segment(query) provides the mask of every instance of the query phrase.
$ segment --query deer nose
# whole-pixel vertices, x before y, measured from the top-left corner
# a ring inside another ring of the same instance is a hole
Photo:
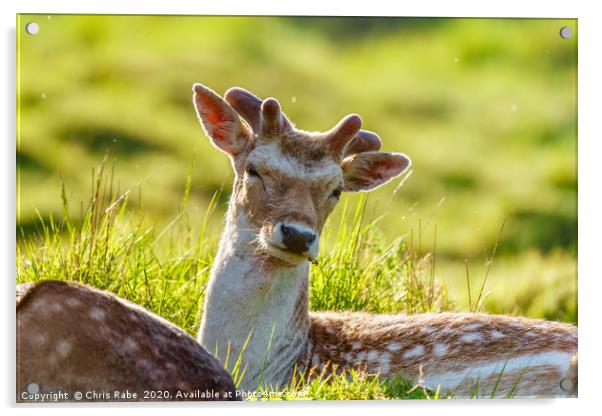
[[[301,253],[308,251],[311,244],[316,239],[316,235],[313,231],[302,230],[293,225],[285,225],[283,222],[280,226],[280,230],[282,235],[282,242],[290,252]]]

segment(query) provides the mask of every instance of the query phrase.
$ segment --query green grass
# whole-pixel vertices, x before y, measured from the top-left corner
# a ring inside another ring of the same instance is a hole
[[[113,164],[107,163],[106,159],[92,171],[92,188],[88,201],[79,205],[76,214],[65,195],[67,191],[64,187],[57,189],[57,198],[62,198],[63,212],[59,218],[40,219],[35,232],[22,236],[17,245],[17,283],[36,282],[48,279],[59,279],[81,282],[109,291],[141,305],[173,322],[194,336],[198,328],[205,289],[218,240],[219,229],[213,229],[211,218],[216,215],[215,202],[220,198],[216,194],[202,218],[192,221],[186,201],[191,184],[188,180],[183,187],[182,205],[168,226],[158,229],[145,217],[144,210],[134,205],[138,188],[116,190]],[[485,310],[484,295],[487,289],[487,275],[475,280],[470,308],[459,306],[449,295],[446,285],[439,275],[435,252],[422,252],[421,235],[412,231],[392,241],[384,237],[376,221],[365,223],[366,200],[360,200],[355,206],[343,201],[341,220],[337,223],[328,222],[325,228],[323,248],[317,264],[312,266],[310,277],[310,306],[312,310],[359,310],[377,313],[414,313],[450,310]],[[420,398],[430,399],[453,396],[417,388],[413,382],[399,377],[392,380],[381,380],[376,375],[352,372],[340,375],[319,374],[314,378],[306,380],[297,376],[286,389],[275,392],[266,387],[260,389],[261,399],[387,399]],[[238,384],[245,373],[237,357],[231,357],[225,367],[231,370],[235,380]],[[492,259],[488,259],[487,268],[493,268]]]
[[[86,171],[113,145],[118,151],[117,177],[128,187],[143,179],[148,186],[143,197],[146,214],[162,222],[170,221],[188,173],[186,163],[194,150],[200,163],[193,173],[194,186],[189,195],[191,205],[204,209],[218,188],[230,189],[231,170],[227,158],[218,154],[201,132],[191,104],[191,83],[202,82],[221,93],[235,84],[264,96],[278,97],[288,116],[302,129],[328,130],[349,112],[361,114],[365,127],[381,135],[385,151],[403,151],[412,157],[414,174],[406,182],[402,192],[390,193],[395,184],[372,193],[374,204],[367,213],[370,220],[390,211],[404,214],[383,217],[381,230],[392,239],[402,230],[419,229],[418,220],[427,221],[436,210],[439,256],[462,266],[464,259],[477,257],[494,244],[501,222],[507,221],[501,255],[514,256],[533,249],[553,258],[556,249],[576,257],[576,57],[577,39],[561,40],[557,28],[569,25],[577,34],[576,21],[551,19],[383,19],[107,16],[27,15],[20,20],[40,22],[40,35],[30,36],[19,30],[20,52],[20,134],[18,148],[21,188],[18,224],[28,230],[37,220],[36,209],[44,218],[61,213],[61,204],[54,196],[57,171],[68,181],[70,197],[83,200],[90,185]]]
[[[19,30],[19,114],[17,150],[18,183],[17,238],[30,245],[40,221],[63,216],[63,202],[55,196],[60,176],[67,185],[65,197],[74,204],[86,199],[90,188],[90,167],[98,163],[106,149],[116,148],[115,187],[134,188],[129,197],[127,221],[139,221],[138,212],[155,228],[155,239],[164,227],[195,228],[203,218],[208,234],[218,233],[233,177],[227,157],[217,152],[200,130],[191,103],[191,83],[203,82],[222,93],[230,86],[239,85],[280,100],[288,116],[301,128],[326,130],[351,111],[361,115],[366,127],[382,136],[384,150],[405,152],[413,159],[412,174],[397,193],[398,181],[370,193],[362,218],[365,226],[379,219],[361,243],[371,256],[411,243],[420,257],[434,251],[435,233],[438,253],[430,273],[440,277],[459,307],[467,307],[466,259],[475,290],[485,273],[485,265],[503,222],[504,230],[487,284],[486,310],[576,321],[577,210],[576,141],[576,37],[566,41],[557,36],[560,25],[576,29],[576,21],[551,19],[404,19],[168,17],[142,16],[23,15],[19,22],[37,21],[41,32],[32,37]],[[378,300],[355,292],[353,301],[332,298],[327,288],[361,276],[341,276],[339,270],[320,270],[328,284],[317,286],[311,302],[318,309],[328,304],[379,310]],[[181,253],[193,246],[210,262],[212,252],[187,230],[189,241],[180,249],[164,243],[170,234],[160,237],[153,250]],[[385,310],[416,308],[396,300],[385,300]],[[373,278],[392,286],[376,269],[363,279],[373,289]],[[73,226],[81,225],[80,206],[71,206]],[[346,195],[350,216],[360,196]],[[339,224],[345,217],[341,208],[333,214],[332,224]],[[159,267],[147,249],[144,261]],[[398,272],[405,266],[388,264],[389,272]],[[190,171],[191,153],[197,162]],[[184,216],[170,226],[176,214]],[[192,184],[183,192],[188,177]],[[210,205],[214,214],[204,215]]]

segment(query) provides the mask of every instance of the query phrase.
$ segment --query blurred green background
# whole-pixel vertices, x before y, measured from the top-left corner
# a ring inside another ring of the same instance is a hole
[[[423,250],[437,250],[438,272],[447,283],[451,296],[460,304],[465,301],[467,259],[471,276],[480,280],[504,223],[488,285],[490,309],[576,321],[577,193],[577,110],[577,20],[514,19],[251,17],[20,15],[18,25],[18,81],[19,87],[17,240],[25,239],[35,232],[38,218],[61,217],[60,172],[72,207],[87,199],[91,185],[91,168],[99,163],[107,149],[115,148],[115,177],[123,190],[142,182],[139,209],[159,225],[170,222],[182,201],[188,168],[195,158],[189,206],[200,220],[215,190],[224,187],[219,207],[223,212],[233,176],[227,157],[213,148],[200,129],[191,102],[191,83],[201,82],[222,93],[231,86],[242,86],[262,97],[275,96],[298,127],[308,130],[327,130],[352,111],[363,116],[364,127],[381,135],[384,150],[406,152],[413,160],[412,174],[396,192],[399,180],[369,195],[367,213],[372,219],[382,215],[381,226],[389,239],[410,232],[421,235]],[[40,32],[33,37],[22,30],[30,20],[39,24]],[[574,37],[565,41],[558,34],[562,26],[573,28]]]

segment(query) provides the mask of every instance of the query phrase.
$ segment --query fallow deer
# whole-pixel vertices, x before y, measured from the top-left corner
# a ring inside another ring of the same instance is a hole
[[[261,99],[242,88],[230,88],[223,97],[204,85],[194,84],[193,101],[200,123],[213,145],[229,156],[235,177],[223,234],[210,277],[198,339],[208,351],[216,351],[219,359],[240,355],[247,368],[241,387],[252,391],[262,384],[274,387],[287,386],[295,370],[306,371],[312,368],[362,369],[388,377],[398,374],[418,381],[422,386],[451,392],[459,396],[469,396],[475,387],[484,394],[527,396],[554,396],[575,395],[577,388],[576,367],[577,331],[574,325],[526,318],[474,313],[453,313],[405,315],[372,315],[364,313],[309,312],[308,307],[308,264],[317,257],[321,232],[327,217],[335,207],[342,192],[370,191],[399,175],[410,166],[410,160],[405,154],[380,151],[381,141],[377,135],[361,129],[361,117],[350,114],[328,132],[307,132],[296,128],[282,111],[279,102],[273,98]]]
[[[230,375],[217,360],[201,347],[194,338],[165,320],[139,306],[123,300],[112,294],[74,283],[55,281],[45,281],[36,285],[30,284],[17,286],[17,321],[16,384],[17,402],[63,401],[154,401],[181,400],[240,400]]]

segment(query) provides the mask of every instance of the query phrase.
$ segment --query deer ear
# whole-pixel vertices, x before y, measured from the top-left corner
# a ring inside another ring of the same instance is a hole
[[[371,190],[386,183],[403,172],[410,166],[411,162],[410,158],[403,154],[399,153],[390,153],[375,151],[368,151],[345,158],[342,163],[342,167],[344,176],[344,191],[366,191]]]
[[[201,84],[193,84],[193,102],[199,119],[204,130],[216,147],[233,157],[235,157],[241,153],[250,142],[252,137],[247,126],[242,123],[239,117],[233,109],[219,95],[209,88]]]

